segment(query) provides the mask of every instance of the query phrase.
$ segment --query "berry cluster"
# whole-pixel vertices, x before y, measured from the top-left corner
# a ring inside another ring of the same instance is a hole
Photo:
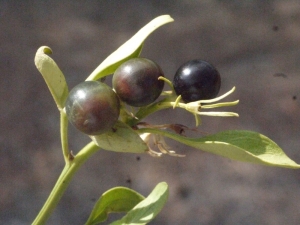
[[[142,58],[132,58],[119,66],[114,73],[112,80],[113,89],[101,82],[97,81],[86,81],[79,84],[71,90],[66,101],[65,109],[69,120],[77,129],[86,134],[91,135],[97,135],[102,134],[112,129],[119,117],[120,111],[120,101],[134,107],[144,107],[154,102],[162,93],[164,86],[164,74],[161,68],[154,62],[148,59]],[[217,96],[220,88],[221,80],[219,72],[210,64],[202,60],[191,60],[180,66],[175,75],[172,84],[176,94],[186,103],[213,98]]]

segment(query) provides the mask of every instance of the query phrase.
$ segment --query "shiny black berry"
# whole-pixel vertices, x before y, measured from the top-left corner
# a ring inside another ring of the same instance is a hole
[[[90,135],[99,135],[111,130],[113,126],[117,120],[119,116],[120,110],[120,103],[118,97],[114,91],[110,87],[103,83],[98,81],[86,81],[79,84],[73,88],[70,92],[65,105],[66,113],[70,122],[79,130],[84,133]]]
[[[129,105],[136,107],[140,107],[145,106],[155,101],[160,95],[163,89],[164,85],[164,81],[158,79],[159,76],[164,76],[164,75],[160,67],[154,62],[148,59],[142,58],[134,58],[125,62],[118,67],[113,76],[112,83],[115,90],[117,94],[121,100]]]
[[[194,101],[215,98],[218,94],[220,89],[221,81],[220,75],[216,68],[209,63],[205,61],[201,60],[192,60],[183,64],[177,71],[174,77],[173,84],[175,91],[177,95],[181,95],[183,101],[187,103]]]

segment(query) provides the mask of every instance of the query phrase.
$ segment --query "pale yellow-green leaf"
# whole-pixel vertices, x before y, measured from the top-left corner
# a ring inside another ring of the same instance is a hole
[[[300,165],[290,159],[276,143],[267,137],[256,132],[241,130],[230,130],[207,136],[200,138],[190,138],[179,135],[164,130],[144,128],[146,129],[140,129],[139,132],[144,133],[150,133],[159,134],[165,136],[192,147],[199,149],[238,161],[254,163],[271,166],[299,169]]]
[[[52,50],[48,47],[47,46],[43,46],[38,49],[36,54],[35,57],[35,64],[37,68],[42,75],[55,101],[59,110],[63,109],[64,107],[65,101],[68,95],[68,89],[66,81],[64,76],[62,72],[57,65],[53,59],[46,54],[52,54]]]
[[[142,28],[130,39],[121,46],[114,52],[105,59],[91,74],[86,80],[97,80],[103,77],[113,73],[118,67],[120,65],[131,58],[138,57],[142,49],[143,44],[145,40],[153,31],[157,29],[161,26],[174,20],[168,15],[163,15],[154,19]]]
[[[157,215],[162,209],[166,202],[168,198],[169,192],[168,186],[166,182],[161,182],[156,186],[146,199],[145,199],[138,204],[131,210],[121,219],[110,224],[111,225],[143,225],[147,224],[157,216]]]
[[[118,121],[115,125],[113,130],[109,132],[100,135],[94,136],[90,136],[92,140],[96,143],[96,145],[106,150],[118,152],[139,153],[144,153],[148,150],[148,146],[146,144],[134,130],[130,127],[124,123],[120,121]]]
[[[129,211],[145,198],[140,194],[133,190],[125,187],[115,187],[111,189],[102,194],[102,195],[97,202],[94,207],[87,222],[86,221],[86,225],[94,225],[99,224],[104,221],[107,220],[108,215],[111,213],[122,213],[127,212]]]

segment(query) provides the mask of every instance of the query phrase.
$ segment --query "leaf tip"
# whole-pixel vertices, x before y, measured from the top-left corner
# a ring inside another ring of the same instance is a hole
[[[158,184],[167,188],[168,186],[167,182],[163,181],[164,182],[161,182]]]
[[[169,21],[169,22],[173,22],[174,20],[170,15],[166,14],[167,15],[162,15],[157,18],[163,18]]]
[[[52,49],[50,47],[46,46],[42,46],[38,49],[37,53],[42,54],[52,54]]]

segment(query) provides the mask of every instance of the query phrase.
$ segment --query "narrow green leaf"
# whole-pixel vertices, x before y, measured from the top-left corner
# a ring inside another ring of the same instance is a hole
[[[142,49],[143,44],[146,38],[155,30],[161,26],[174,20],[168,15],[163,15],[154,19],[137,32],[133,37],[126,42],[104,60],[91,74],[86,80],[97,80],[103,77],[113,73],[118,67],[120,65],[131,58],[138,57]]]
[[[144,133],[150,133],[159,134],[170,138],[187,145],[205,151],[226,157],[234,160],[272,166],[290,168],[296,169],[300,168],[300,165],[295,162],[288,157],[284,152],[277,144],[267,137],[261,134],[255,132],[243,130],[231,130],[222,132],[212,135],[207,136],[200,138],[189,138],[175,134],[162,130],[144,128],[146,129],[140,129],[139,132]]]
[[[167,183],[163,182],[161,182],[156,186],[147,198],[142,201],[131,210],[120,220],[114,222],[110,225],[127,225],[131,224],[138,225],[143,225],[149,223],[150,221],[154,219],[161,210],[165,204],[167,200],[169,192],[168,191],[168,187]]]
[[[87,225],[95,225],[107,220],[108,214],[111,213],[120,213],[127,212],[144,199],[144,197],[138,193],[131,189],[123,187],[115,187],[105,192],[99,199],[95,205],[86,224]]]
[[[118,121],[115,125],[113,130],[104,134],[99,135],[95,136],[90,136],[92,140],[96,143],[96,145],[106,150],[118,152],[141,153],[145,153],[148,149],[147,145],[133,129],[124,123],[120,121]]]
[[[47,46],[43,46],[38,49],[36,54],[35,57],[35,64],[37,68],[42,75],[55,101],[59,110],[63,109],[64,107],[65,101],[68,95],[68,89],[66,81],[64,76],[62,72],[52,58],[47,55],[48,54],[52,54],[52,50],[48,47]]]

